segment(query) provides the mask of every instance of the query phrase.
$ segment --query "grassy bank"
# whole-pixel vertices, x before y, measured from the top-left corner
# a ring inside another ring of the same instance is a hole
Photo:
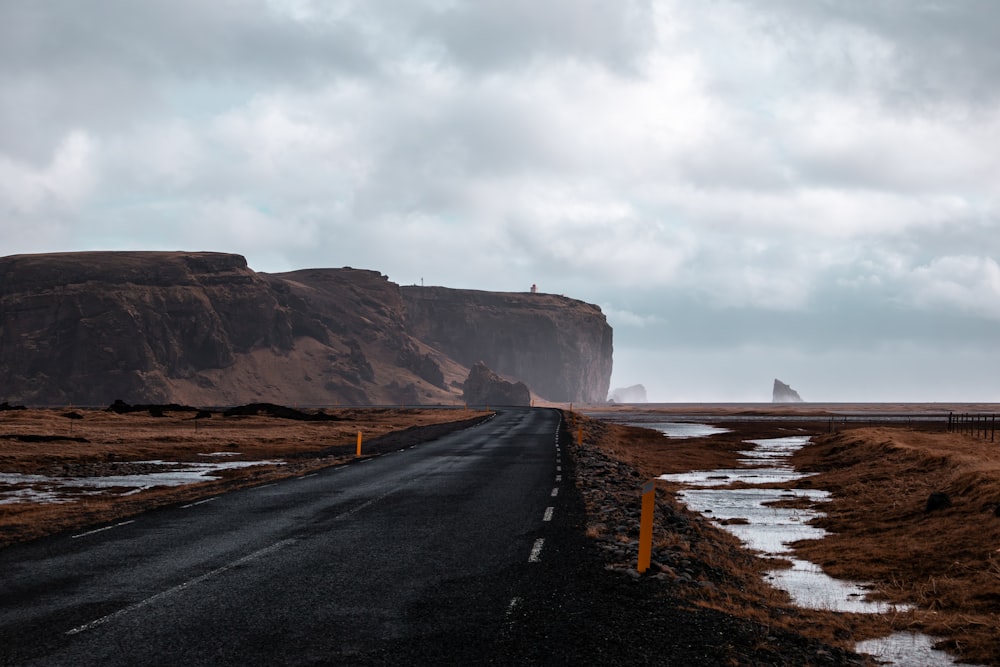
[[[731,432],[698,439],[669,440],[657,432],[575,416],[575,429],[583,428],[585,447],[595,447],[638,471],[640,480],[664,474],[738,466],[738,451],[746,449],[745,440],[809,434],[815,443],[800,450],[793,460],[799,470],[819,473],[798,483],[803,487],[829,490],[833,499],[820,508],[829,515],[817,523],[834,534],[825,539],[795,544],[797,556],[818,563],[832,576],[875,583],[874,597],[917,607],[912,611],[877,616],[803,610],[792,606],[784,593],[767,585],[761,575],[781,565],[781,560],[754,557],[736,545],[735,538],[702,517],[688,517],[686,531],[679,531],[672,517],[687,511],[674,500],[677,486],[658,481],[659,516],[653,548],[683,552],[689,562],[696,562],[708,585],[679,587],[692,604],[710,607],[847,648],[859,640],[882,636],[896,630],[920,630],[940,640],[939,646],[966,660],[993,665],[1000,664],[1000,483],[1000,445],[963,435],[923,431],[908,427],[856,428],[829,435],[829,418],[819,415],[814,422],[722,422]],[[610,531],[599,504],[593,504],[588,532],[597,540]],[[924,511],[932,492],[947,493],[952,506],[938,511]],[[621,502],[637,504],[636,492]]]

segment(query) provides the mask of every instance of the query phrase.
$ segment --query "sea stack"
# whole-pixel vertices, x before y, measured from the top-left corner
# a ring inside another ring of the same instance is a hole
[[[788,385],[775,378],[773,387],[772,398],[772,403],[789,403],[804,402],[798,393]]]

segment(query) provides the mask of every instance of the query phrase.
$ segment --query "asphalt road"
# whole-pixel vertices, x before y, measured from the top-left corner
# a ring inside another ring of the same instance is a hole
[[[518,606],[537,598],[538,572],[547,558],[546,535],[559,533],[563,500],[558,411],[539,409],[503,409],[489,422],[411,448],[282,482],[234,492],[194,504],[156,510],[98,530],[57,536],[0,550],[0,664],[34,665],[457,664],[504,661],[497,651],[510,641],[511,625],[526,612]]]

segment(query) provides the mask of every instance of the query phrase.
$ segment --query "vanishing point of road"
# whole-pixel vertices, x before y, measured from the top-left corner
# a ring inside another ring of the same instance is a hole
[[[128,520],[0,549],[0,665],[298,665],[503,662],[501,651],[520,615],[518,607],[546,598],[538,590],[545,580],[536,573],[560,532],[563,479],[559,437],[569,445],[559,411],[508,407],[479,425],[391,453],[299,477],[145,513]]]

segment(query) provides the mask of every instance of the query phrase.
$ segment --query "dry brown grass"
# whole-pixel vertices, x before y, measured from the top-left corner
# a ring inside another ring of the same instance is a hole
[[[799,609],[789,604],[787,596],[764,582],[761,574],[778,566],[774,560],[752,557],[728,534],[705,521],[698,522],[698,538],[658,531],[662,543],[689,553],[691,558],[723,573],[713,588],[685,587],[693,602],[754,620],[767,627],[787,628],[841,646],[903,630],[919,630],[935,636],[943,647],[967,660],[1000,666],[1000,518],[995,513],[1000,500],[1000,445],[963,435],[932,432],[905,427],[853,428],[829,436],[827,420],[819,418],[814,422],[735,422],[720,424],[735,431],[700,439],[670,440],[655,432],[577,417],[588,441],[652,478],[664,473],[735,467],[743,440],[808,433],[816,443],[803,449],[794,459],[797,468],[821,473],[800,482],[803,487],[831,490],[834,499],[822,507],[830,515],[818,523],[834,533],[825,539],[797,544],[797,555],[820,564],[830,575],[875,583],[876,597],[897,603],[918,605],[915,609],[880,615],[847,614]],[[953,507],[928,514],[923,511],[928,495],[935,490],[949,493]],[[673,503],[674,485],[658,481],[659,496]],[[800,507],[809,500],[798,499],[786,501]]]
[[[920,612],[913,615],[910,626],[943,638],[943,644],[967,660],[1000,665],[1000,515],[1000,445],[967,435],[888,428],[865,428],[822,437],[795,457],[797,468],[820,473],[811,479],[813,486],[833,491],[833,500],[824,507],[827,517],[816,522],[833,534],[822,540],[797,544],[800,555],[818,563],[831,575],[876,582],[880,596],[890,601],[917,604]],[[925,513],[927,498],[933,492],[948,493],[952,507]]]
[[[169,412],[163,417],[151,417],[147,412],[120,414],[98,410],[32,410],[0,411],[0,472],[69,476],[108,474],[108,465],[150,460],[212,462],[204,455],[222,451],[239,453],[224,460],[279,460],[285,463],[219,472],[220,479],[178,487],[158,487],[123,497],[120,490],[110,489],[99,495],[87,495],[68,503],[22,503],[0,504],[0,546],[108,521],[119,520],[154,507],[211,496],[224,491],[306,473],[355,458],[357,433],[361,430],[364,442],[409,427],[460,421],[482,413],[459,409],[346,409],[326,411],[342,421],[306,422],[262,416],[220,417],[195,420],[193,413]],[[65,440],[26,442],[6,437],[25,435],[83,438],[85,442]],[[64,416],[70,411],[82,415],[83,419],[70,419]],[[324,457],[309,456],[323,451]]]

